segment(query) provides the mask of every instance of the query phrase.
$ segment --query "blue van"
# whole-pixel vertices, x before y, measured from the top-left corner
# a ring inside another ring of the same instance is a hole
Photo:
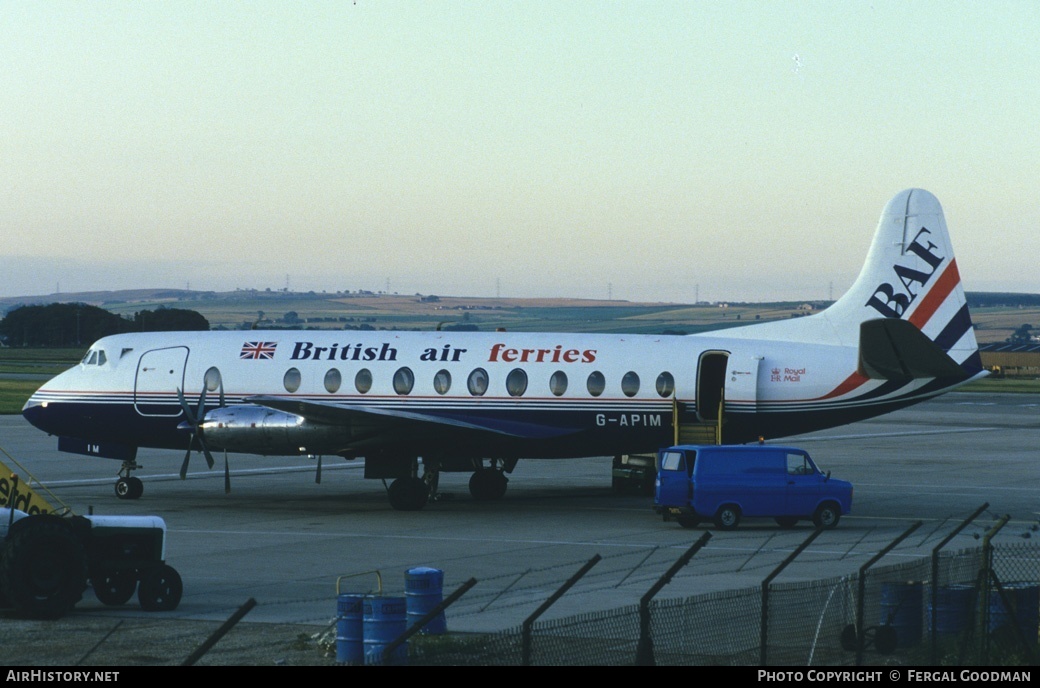
[[[684,527],[693,528],[706,519],[712,519],[716,527],[723,530],[734,530],[744,517],[771,517],[782,527],[792,527],[800,520],[811,520],[817,528],[833,528],[851,508],[853,486],[848,482],[830,478],[830,473],[821,473],[806,451],[792,447],[765,445],[680,445],[659,450],[654,509],[667,521],[674,520]]]

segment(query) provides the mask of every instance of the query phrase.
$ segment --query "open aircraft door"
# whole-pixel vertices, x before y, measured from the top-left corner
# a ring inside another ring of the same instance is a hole
[[[727,360],[728,366],[725,383],[725,412],[738,412],[742,414],[753,414],[757,411],[758,385],[760,370],[764,356],[738,357],[730,355]]]
[[[182,413],[177,390],[183,390],[185,366],[189,351],[187,347],[180,346],[146,351],[140,358],[136,374],[134,400],[135,408],[141,415],[151,416],[176,417]]]

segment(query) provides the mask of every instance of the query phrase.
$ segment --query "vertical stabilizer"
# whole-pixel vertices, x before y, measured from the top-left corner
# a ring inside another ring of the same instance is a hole
[[[910,323],[959,365],[969,377],[981,370],[978,349],[952,246],[940,204],[932,193],[919,189],[908,189],[897,194],[885,207],[865,264],[855,283],[842,298],[819,316],[828,322],[843,344],[854,344],[859,338],[862,323],[879,319],[898,319]]]

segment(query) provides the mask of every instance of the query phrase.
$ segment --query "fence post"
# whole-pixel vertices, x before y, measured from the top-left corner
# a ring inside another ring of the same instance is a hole
[[[675,562],[641,598],[639,603],[640,635],[638,641],[635,662],[636,666],[655,666],[650,622],[650,610],[649,605],[653,598],[674,576],[708,541],[713,536],[709,530]]]
[[[532,647],[532,625],[543,613],[572,587],[596,564],[601,560],[601,556],[597,554],[567,581],[528,617],[522,622],[522,655],[521,666],[530,666]]]
[[[798,556],[823,532],[824,528],[817,528],[787,557],[765,578],[761,584],[760,633],[760,666],[766,666],[768,632],[767,634],[768,620],[768,595],[770,582],[778,575]]]
[[[864,610],[864,603],[866,580],[866,573],[872,566],[922,525],[922,521],[916,521],[913,525],[864,564],[859,570],[856,629],[856,666],[861,666],[865,647]]]
[[[939,553],[952,539],[971,523],[989,507],[989,503],[987,502],[982,505],[957,527],[932,550],[931,601],[930,619],[931,639],[931,660],[933,666],[938,666],[938,633],[936,632],[938,620],[939,566]]]
[[[980,612],[978,616],[979,648],[980,661],[983,666],[989,665],[989,626],[990,616],[989,605],[991,589],[991,576],[993,572],[992,560],[993,556],[992,540],[996,535],[1010,520],[1010,515],[1005,515],[999,519],[996,524],[982,537],[983,563],[984,571],[980,571],[979,576],[981,583],[978,602]]]

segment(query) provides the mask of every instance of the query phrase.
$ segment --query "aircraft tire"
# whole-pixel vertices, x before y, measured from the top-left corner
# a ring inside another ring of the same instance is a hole
[[[117,606],[122,605],[129,601],[137,589],[138,577],[136,570],[117,570],[92,577],[92,585],[96,596],[99,601],[108,606]]]
[[[388,498],[393,509],[403,511],[417,511],[422,509],[427,503],[429,499],[429,488],[425,482],[418,478],[398,478],[392,482],[388,490]]]
[[[714,518],[714,525],[721,530],[733,530],[737,528],[739,524],[741,516],[740,509],[734,505],[723,505],[718,510]]]
[[[173,611],[179,604],[183,591],[183,586],[181,578],[177,571],[166,564],[145,571],[142,575],[138,589],[138,598],[142,609],[146,611]]]
[[[139,499],[143,493],[143,483],[139,478],[133,477],[124,478],[120,477],[115,484],[115,494],[119,499],[134,500]]]
[[[475,472],[469,482],[470,493],[477,501],[494,501],[502,498],[506,494],[508,480],[501,470],[483,468]]]
[[[0,567],[0,587],[19,616],[40,619],[57,619],[67,613],[81,600],[87,581],[87,558],[83,543],[68,524],[53,516],[34,516],[34,523],[28,523],[8,537]]]

